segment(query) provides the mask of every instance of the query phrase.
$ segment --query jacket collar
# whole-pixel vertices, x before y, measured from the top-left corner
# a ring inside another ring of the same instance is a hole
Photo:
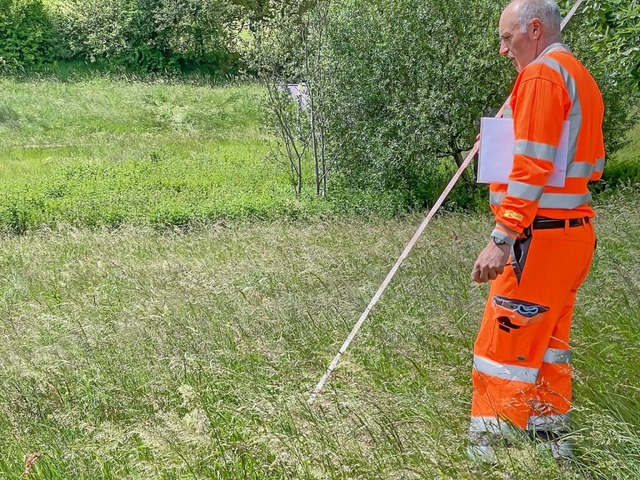
[[[539,54],[537,58],[539,58],[553,51],[559,50],[562,51],[572,54],[572,53],[568,45],[561,43],[557,42],[559,43],[554,43],[550,45],[546,48]]]

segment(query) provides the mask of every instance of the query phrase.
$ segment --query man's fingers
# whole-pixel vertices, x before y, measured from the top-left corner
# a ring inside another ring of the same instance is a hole
[[[475,269],[474,269],[471,274],[471,280],[477,283],[479,279],[479,271]]]
[[[477,283],[484,283],[488,281],[487,275],[486,268],[478,268],[474,270],[473,275],[473,281]]]
[[[478,267],[472,271],[471,277],[474,282],[479,283],[485,283],[494,280],[503,272],[504,268],[496,268],[486,267],[482,268]]]

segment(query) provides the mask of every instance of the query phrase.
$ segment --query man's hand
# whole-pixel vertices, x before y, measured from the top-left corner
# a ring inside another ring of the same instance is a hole
[[[511,247],[508,245],[496,245],[491,239],[488,244],[480,254],[475,262],[471,276],[472,280],[477,283],[484,283],[496,279],[498,275],[502,273],[509,257]]]

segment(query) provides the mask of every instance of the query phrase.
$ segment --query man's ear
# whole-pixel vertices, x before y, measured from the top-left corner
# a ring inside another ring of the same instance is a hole
[[[539,18],[535,18],[531,21],[530,26],[530,36],[533,40],[537,40],[541,37],[542,31],[542,23]]]

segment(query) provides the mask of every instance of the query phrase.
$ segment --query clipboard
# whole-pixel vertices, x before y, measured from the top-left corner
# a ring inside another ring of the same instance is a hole
[[[480,144],[477,183],[496,183],[507,184],[513,165],[513,157],[515,138],[513,123],[513,119],[505,118],[483,117],[481,121]],[[548,179],[547,186],[558,187],[563,187],[565,183],[567,165],[569,130],[569,121],[564,121],[559,145],[554,162],[554,168]]]

